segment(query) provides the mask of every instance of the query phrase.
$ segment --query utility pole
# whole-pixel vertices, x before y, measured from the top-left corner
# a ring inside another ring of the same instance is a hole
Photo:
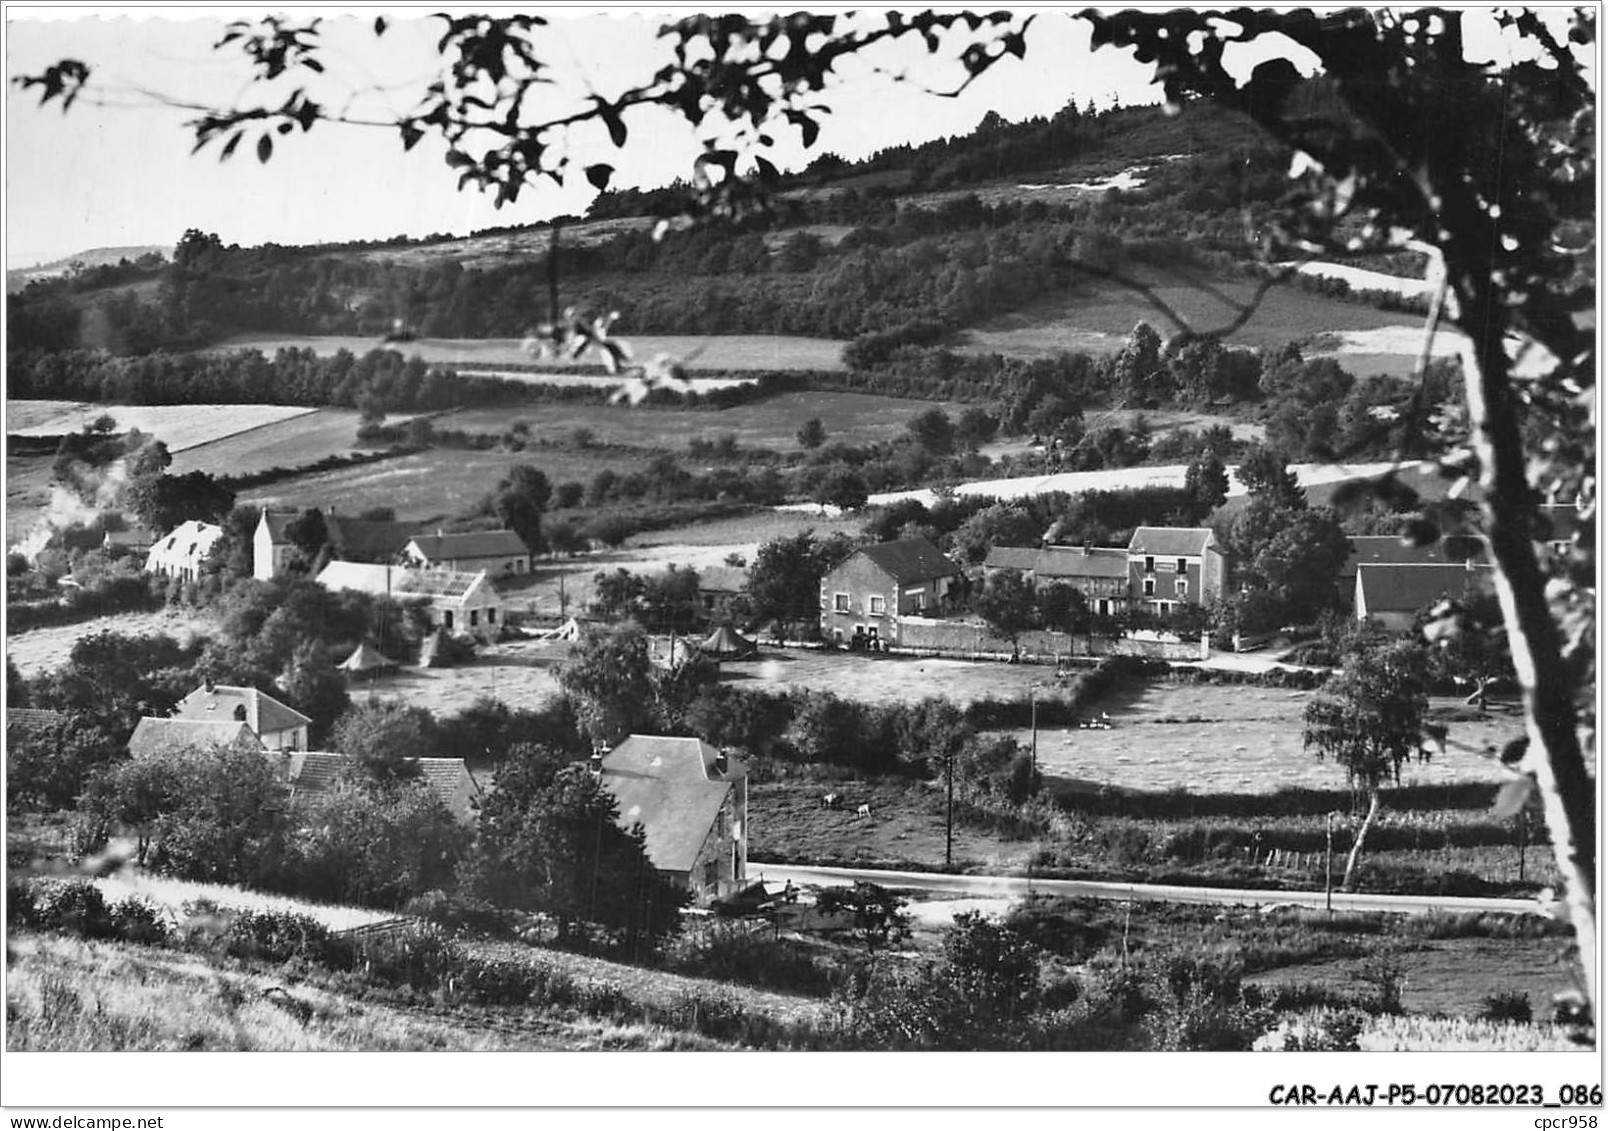
[[[1325,880],[1325,891],[1326,911],[1332,914],[1332,867],[1333,845],[1333,826],[1334,812],[1327,813],[1326,826]]]
[[[1031,716],[1031,782],[1037,783],[1036,753],[1037,749],[1037,712],[1036,687],[1030,690]]]
[[[946,755],[946,829],[945,866],[948,870],[952,865],[953,798],[953,761],[954,753],[952,749]]]

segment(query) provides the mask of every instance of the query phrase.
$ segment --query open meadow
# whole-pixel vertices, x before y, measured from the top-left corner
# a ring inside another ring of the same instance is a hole
[[[859,446],[900,436],[914,416],[935,407],[956,416],[965,406],[845,392],[811,391],[779,394],[761,401],[713,411],[691,411],[633,406],[554,403],[507,408],[462,410],[436,418],[438,427],[502,435],[514,421],[528,422],[532,438],[554,440],[568,439],[580,428],[590,432],[598,442],[685,452],[692,440],[712,441],[730,434],[743,449],[785,452],[799,451],[797,432],[811,418],[820,418],[829,441]]]
[[[8,401],[6,405],[6,434],[37,437],[76,432],[102,416],[109,415],[116,421],[116,431],[136,429],[166,443],[170,453],[182,452],[213,441],[314,413],[307,407],[253,404],[139,405],[108,405],[66,401]]]
[[[1059,297],[992,320],[966,332],[963,350],[1029,358],[1049,357],[1063,351],[1116,352],[1139,319],[1149,320],[1166,339],[1178,329],[1131,291],[1115,284],[1091,283],[1069,297]],[[1227,345],[1245,348],[1270,348],[1310,338],[1318,327],[1336,335],[1387,330],[1390,334],[1377,340],[1367,336],[1348,346],[1337,339],[1332,348],[1359,377],[1379,372],[1408,376],[1422,340],[1407,345],[1411,330],[1421,332],[1422,318],[1411,314],[1381,311],[1362,304],[1323,296],[1290,286],[1274,286],[1249,321],[1225,339]],[[1211,292],[1242,302],[1251,297],[1256,285],[1250,281],[1224,280],[1203,271],[1150,269],[1136,273],[1160,298],[1200,330],[1229,323],[1237,312]],[[1359,368],[1343,356],[1351,350],[1368,356],[1367,368]]]
[[[361,414],[351,409],[327,408],[303,411],[302,415],[200,443],[176,454],[168,471],[176,475],[199,471],[218,476],[246,475],[278,467],[302,467],[333,455],[347,455],[376,450],[375,446],[358,441],[356,434],[361,422]],[[387,417],[387,423],[395,424],[411,418],[406,414]]]
[[[401,519],[425,521],[463,513],[478,504],[516,463],[536,466],[555,485],[572,480],[586,483],[605,468],[620,474],[643,470],[647,461],[607,450],[542,449],[522,452],[434,449],[368,465],[336,469],[246,490],[240,494],[238,502],[284,509],[335,506],[340,512],[354,514],[373,507],[391,507]]]
[[[662,354],[682,360],[689,371],[842,370],[842,341],[779,335],[713,335],[707,336],[635,335],[622,331],[617,336],[628,344],[638,362],[647,362]],[[274,334],[253,332],[236,334],[208,348],[209,352],[254,349],[270,355],[281,348],[312,349],[319,357],[332,356],[343,349],[360,356],[376,348],[393,349],[407,357],[418,356],[428,363],[473,368],[532,364],[533,358],[522,349],[522,339],[449,339],[419,338],[411,341],[387,343],[367,336]],[[598,369],[596,354],[589,352],[575,361],[566,357],[543,360],[542,367],[560,372],[575,369]]]
[[[1126,686],[1097,704],[1110,717],[1111,730],[1086,730],[1040,727],[1037,746],[1040,771],[1047,775],[1147,792],[1181,789],[1204,794],[1263,794],[1286,788],[1336,789],[1344,785],[1344,771],[1302,749],[1303,712],[1313,692],[1254,686],[1195,684],[1149,681]],[[1495,757],[1482,754],[1488,746],[1495,750],[1524,731],[1518,714],[1494,708],[1484,720],[1450,722],[1448,749],[1428,762],[1403,766],[1402,785],[1434,785],[1473,781],[1498,782],[1506,777]],[[1022,745],[1031,741],[1027,730],[1009,732]],[[1435,700],[1441,707],[1461,706],[1461,700]]]

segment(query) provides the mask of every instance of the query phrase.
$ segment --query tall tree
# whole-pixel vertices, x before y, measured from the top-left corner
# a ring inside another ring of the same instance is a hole
[[[1401,765],[1420,749],[1427,702],[1427,683],[1423,647],[1413,642],[1395,642],[1353,652],[1340,672],[1330,678],[1308,704],[1304,716],[1303,745],[1322,759],[1331,759],[1344,768],[1349,782],[1368,796],[1368,808],[1349,853],[1342,886],[1350,891],[1365,840],[1379,813],[1381,788],[1390,781],[1399,781]]]

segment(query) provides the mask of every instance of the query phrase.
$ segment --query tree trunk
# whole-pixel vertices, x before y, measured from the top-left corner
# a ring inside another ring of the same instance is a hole
[[[1341,886],[1343,891],[1353,891],[1354,874],[1363,848],[1365,839],[1377,815],[1380,805],[1380,790],[1376,786],[1369,789],[1369,807],[1363,822],[1358,831],[1349,855]]]
[[[1465,385],[1472,442],[1480,464],[1481,508],[1495,566],[1494,585],[1504,619],[1514,667],[1522,690],[1529,747],[1522,767],[1535,775],[1576,939],[1590,1003],[1595,1006],[1597,991],[1595,792],[1586,768],[1578,734],[1573,682],[1563,659],[1560,635],[1546,598],[1546,578],[1535,555],[1529,532],[1536,496],[1527,479],[1526,460],[1511,385],[1508,361],[1499,332],[1464,353]],[[1477,320],[1491,305],[1489,275],[1471,271],[1458,282],[1465,329],[1477,334]]]

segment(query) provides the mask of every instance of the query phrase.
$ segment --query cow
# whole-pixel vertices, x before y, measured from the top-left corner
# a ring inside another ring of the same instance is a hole
[[[836,810],[842,808],[842,798],[840,794],[834,792],[823,795],[821,799],[821,806],[826,809]]]
[[[869,818],[871,815],[871,809],[869,804],[860,804],[857,809],[857,816]]]

